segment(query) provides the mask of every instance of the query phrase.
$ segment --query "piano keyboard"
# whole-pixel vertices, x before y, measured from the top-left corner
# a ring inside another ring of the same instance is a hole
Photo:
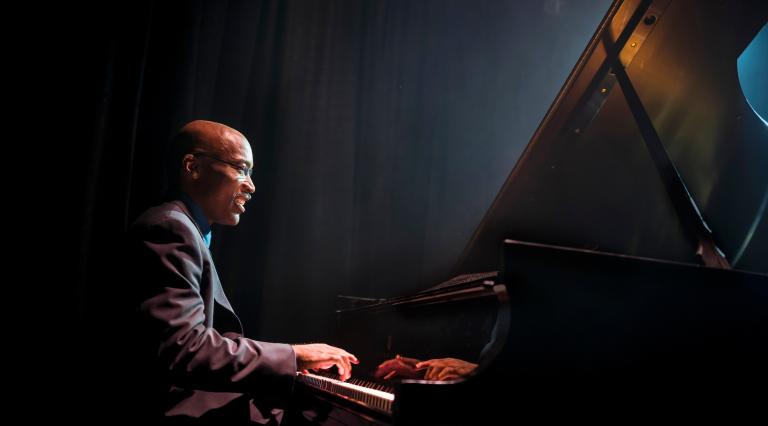
[[[392,405],[395,397],[392,389],[381,385],[357,379],[351,379],[346,382],[337,379],[316,374],[297,372],[297,381],[318,390],[346,399],[375,411],[391,416],[392,414]]]

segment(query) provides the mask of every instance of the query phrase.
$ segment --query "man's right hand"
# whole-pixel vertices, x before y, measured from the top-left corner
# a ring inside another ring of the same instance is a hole
[[[342,349],[322,343],[294,345],[292,346],[296,355],[297,369],[301,371],[312,369],[327,369],[335,365],[337,369],[342,381],[346,381],[351,376],[352,364],[358,364],[359,362],[355,356]]]

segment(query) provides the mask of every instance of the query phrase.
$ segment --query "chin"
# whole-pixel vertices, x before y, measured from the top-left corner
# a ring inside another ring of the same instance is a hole
[[[224,226],[235,226],[239,224],[240,216],[238,215],[231,215],[233,216],[228,216],[222,220],[215,222],[217,223]]]

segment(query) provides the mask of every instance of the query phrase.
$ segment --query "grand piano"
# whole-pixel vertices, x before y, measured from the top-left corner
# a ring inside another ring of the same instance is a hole
[[[340,298],[336,344],[351,350],[364,362],[354,369],[354,379],[342,383],[329,374],[299,374],[296,385],[301,394],[327,408],[315,418],[316,423],[449,424],[484,424],[533,414],[537,419],[568,418],[627,420],[673,413],[702,418],[718,411],[733,414],[764,411],[768,382],[768,227],[765,211],[768,192],[768,128],[742,93],[736,69],[737,58],[767,23],[768,7],[764,1],[616,0],[612,5],[459,260],[450,280],[411,295],[390,299]],[[383,381],[373,378],[378,364],[399,354],[419,359],[454,357],[480,365],[466,377],[445,381],[410,379]]]

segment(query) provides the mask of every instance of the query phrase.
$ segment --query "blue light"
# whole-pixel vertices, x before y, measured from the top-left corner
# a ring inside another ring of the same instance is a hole
[[[737,59],[737,69],[742,91],[751,107],[761,120],[768,126],[766,119],[768,116],[768,24],[766,24]]]
[[[737,59],[737,70],[742,92],[749,105],[762,122],[767,126],[768,110],[768,64],[768,23],[759,32]],[[756,215],[739,249],[733,258],[732,265],[736,266],[753,238],[758,227],[768,208],[768,187],[764,194]]]

